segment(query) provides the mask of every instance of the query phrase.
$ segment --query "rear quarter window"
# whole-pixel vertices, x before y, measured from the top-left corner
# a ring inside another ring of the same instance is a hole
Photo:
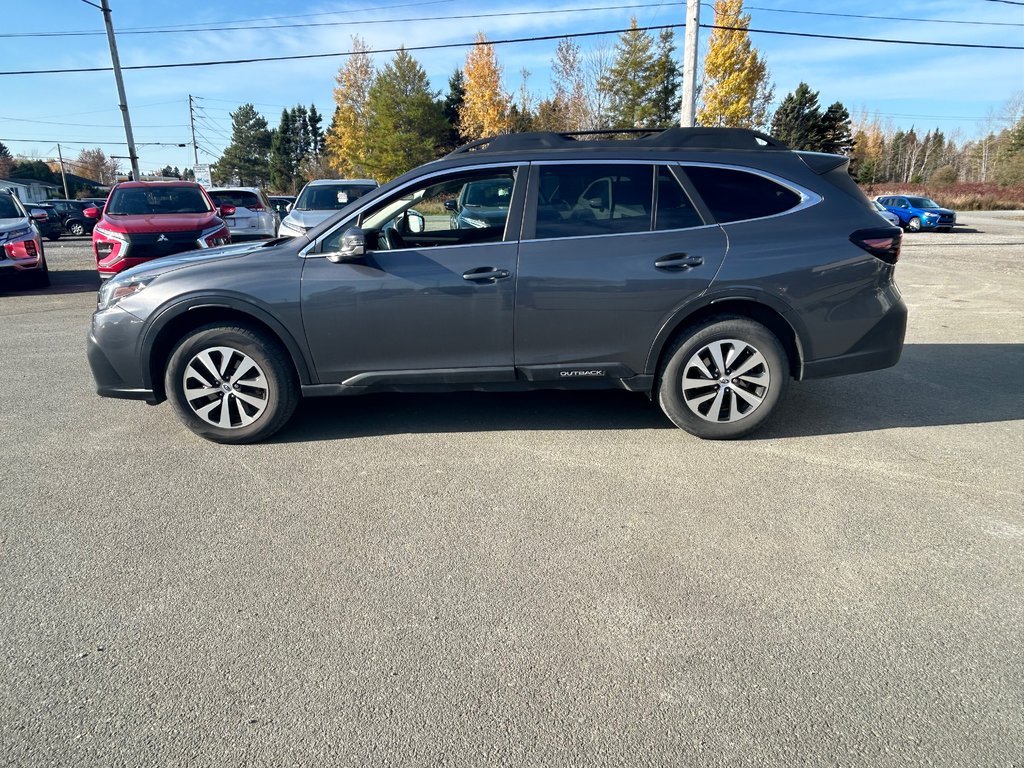
[[[733,169],[701,166],[684,166],[684,170],[699,194],[718,222],[723,223],[760,218],[780,214],[797,206],[801,201],[800,195],[776,182],[756,174]]]

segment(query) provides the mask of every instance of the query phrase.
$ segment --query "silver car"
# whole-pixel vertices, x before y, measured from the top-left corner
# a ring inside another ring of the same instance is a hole
[[[289,213],[281,223],[280,235],[293,237],[304,234],[309,230],[352,202],[377,188],[379,183],[371,179],[323,179],[310,181],[304,186]]]
[[[900,220],[896,215],[892,213],[876,200],[870,200],[873,207],[883,219],[893,226],[900,226]]]
[[[224,187],[207,189],[208,193],[218,208],[225,205],[236,207],[233,216],[224,217],[233,242],[270,239],[276,237],[280,223],[278,215],[267,197],[260,189],[253,187]]]

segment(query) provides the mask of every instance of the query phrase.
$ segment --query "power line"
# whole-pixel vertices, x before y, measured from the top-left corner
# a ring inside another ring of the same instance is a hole
[[[925,23],[967,25],[1024,27],[1024,23],[1006,22],[994,22],[944,19],[931,19],[870,15],[850,14],[830,12],[795,10],[752,6],[744,6],[744,11],[755,10],[759,11],[805,15],[887,21],[887,22],[898,21]],[[710,4],[701,4],[705,7],[714,8]]]
[[[78,141],[62,139],[18,138],[4,138],[0,137],[0,142],[37,143],[71,144],[93,146],[127,146],[127,142],[91,140],[87,141]],[[136,142],[136,146],[156,146],[179,147],[188,146],[187,143],[173,142]]]
[[[641,8],[665,7],[665,3],[641,3],[630,5],[600,6],[594,7],[472,14],[403,18],[355,20],[280,24],[255,26],[237,23],[226,26],[211,26],[182,29],[167,28],[159,29],[142,29],[134,31],[119,31],[117,35],[155,35],[221,31],[258,31],[301,28],[310,28],[348,26],[364,26],[374,24],[388,24],[418,22],[467,20],[471,19],[516,17],[591,12],[596,11]],[[103,34],[95,31],[66,32],[0,33],[0,38],[22,38],[92,36]]]
[[[56,125],[79,128],[83,127],[88,128],[122,128],[121,125],[80,124],[76,124],[59,121],[32,120],[28,119],[0,116],[0,121],[10,121],[37,124],[52,125]],[[182,128],[186,126],[180,124],[150,125],[135,126],[141,128]]]
[[[678,23],[651,26],[577,33],[538,36],[467,42],[378,49],[361,52],[369,55],[376,54],[395,53],[400,50],[411,51],[421,51],[475,47],[481,45],[501,45],[599,36],[629,32],[647,32],[683,28],[686,24]],[[700,24],[701,28],[806,38],[954,48],[994,50],[1024,50],[1024,46],[1020,46],[905,40],[810,33],[718,25]],[[122,70],[154,70],[217,66],[254,63],[346,57],[351,56],[353,51],[316,54],[301,54],[272,57],[257,57],[238,59],[127,66]],[[40,74],[68,74],[112,71],[109,67],[43,70],[0,71],[0,76]]]

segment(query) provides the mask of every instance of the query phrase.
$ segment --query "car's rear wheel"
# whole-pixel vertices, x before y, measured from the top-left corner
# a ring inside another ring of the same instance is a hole
[[[273,435],[289,420],[297,404],[298,390],[292,365],[286,353],[277,342],[262,332],[242,326],[207,325],[197,329],[184,338],[172,353],[165,375],[165,385],[168,397],[177,414],[189,429],[201,436],[216,442],[238,444],[255,442]]]
[[[73,221],[68,225],[68,229],[71,234],[75,236],[81,236],[85,234],[85,228],[82,223],[77,221]]]
[[[788,386],[789,370],[786,352],[776,336],[760,323],[742,317],[720,317],[687,330],[668,351],[659,380],[658,395],[660,407],[676,425],[690,433],[706,439],[729,439],[743,436],[761,427],[773,412]]]
[[[48,234],[47,237],[50,241],[57,241],[61,237],[61,233],[57,232],[53,232],[55,233]]]
[[[915,216],[910,219],[906,227],[907,231],[912,232],[919,232],[922,227],[922,223],[920,218]]]

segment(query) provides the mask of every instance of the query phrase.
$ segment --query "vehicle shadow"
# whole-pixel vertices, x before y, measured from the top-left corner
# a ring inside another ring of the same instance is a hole
[[[760,440],[861,432],[897,428],[997,422],[1024,419],[1024,400],[1020,383],[1024,378],[1024,344],[911,344],[906,346],[900,363],[894,368],[849,377],[794,383],[772,422],[749,439]],[[353,397],[304,400],[291,424],[270,441],[281,442],[339,439],[394,434],[474,432],[481,431],[662,429],[674,428],[655,405],[642,395],[618,391],[541,391],[522,393],[379,394]]]

